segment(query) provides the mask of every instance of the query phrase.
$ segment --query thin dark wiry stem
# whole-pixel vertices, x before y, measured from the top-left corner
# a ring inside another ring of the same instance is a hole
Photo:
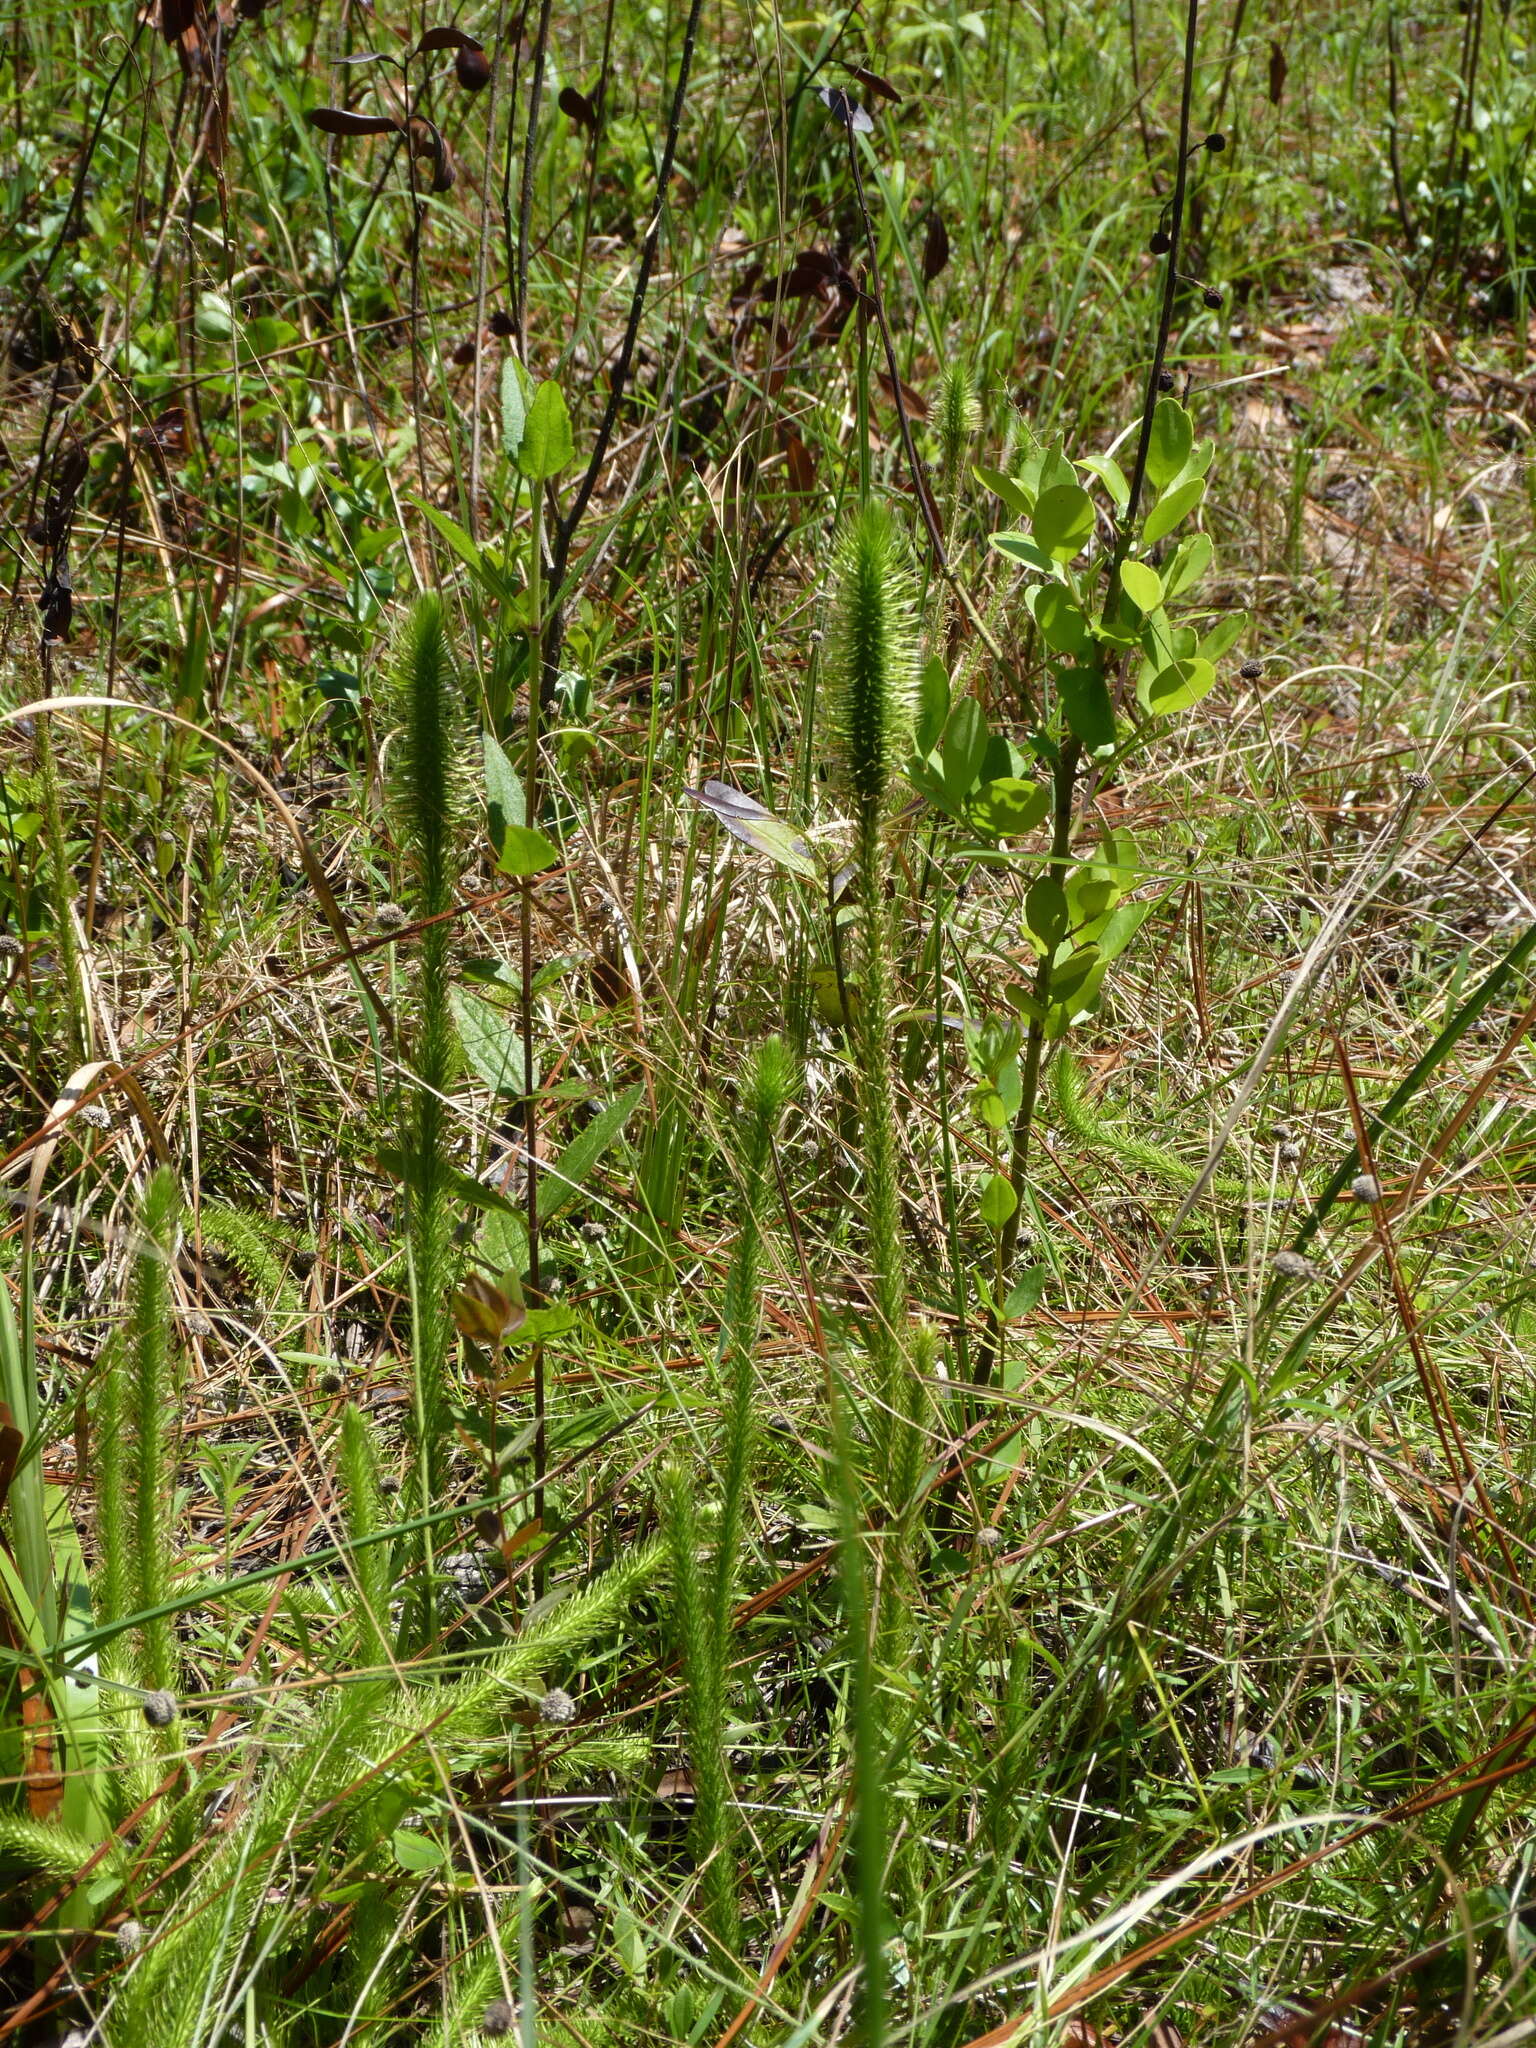
[[[1141,492],[1144,484],[1153,423],[1176,305],[1190,146],[1190,132],[1198,21],[1198,0],[1188,0],[1176,171],[1171,210],[1163,298],[1152,362],[1148,377],[1139,437],[1127,504],[1120,522],[1105,595],[1105,617],[1118,599],[1120,570],[1130,546]]]
[[[854,188],[864,230],[870,273],[872,306],[883,345],[905,458],[935,564],[941,571],[948,566],[936,510],[926,478],[915,451],[891,332],[885,309],[876,238],[860,172],[857,137],[851,117],[846,122],[850,164]]]
[[[655,264],[702,10],[702,0],[691,0],[657,182],[655,206],[645,237],[625,331],[610,383],[608,399],[593,450],[579,488],[559,528],[554,553],[553,587],[557,604],[572,541],[604,465],[620,405],[626,391],[650,279]]]
[[[548,45],[552,0],[541,0],[530,84],[519,201],[516,283],[516,314],[521,358],[526,364],[528,356],[528,274],[533,175],[537,144],[539,115]]]
[[[1189,141],[1198,23],[1198,0],[1188,0],[1177,158],[1163,296],[1152,361],[1146,388],[1135,465],[1108,572],[1103,615],[1109,617],[1118,599],[1121,567],[1131,543],[1140,496],[1144,484],[1154,416],[1175,309],[1190,145]],[[1047,947],[1037,966],[1033,995],[1035,1007],[1026,1040],[1019,1109],[1014,1121],[1009,1176],[1018,1200],[1000,1235],[994,1285],[996,1295],[976,1361],[975,1384],[987,1384],[1001,1349],[1004,1304],[1023,1218],[1022,1188],[1028,1161],[1045,1047],[1044,1020],[1050,1003],[1054,970],[1053,951]],[[1053,832],[1047,872],[1059,880],[1070,855],[1076,778],[1082,755],[1081,743],[1069,736],[1062,745],[1053,776]]]

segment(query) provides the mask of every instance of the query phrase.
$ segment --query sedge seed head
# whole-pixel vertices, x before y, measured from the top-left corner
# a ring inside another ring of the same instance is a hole
[[[168,1690],[155,1690],[147,1693],[142,1697],[141,1708],[145,1721],[151,1728],[162,1729],[170,1727],[179,1716],[179,1704],[174,1693]]]
[[[868,818],[882,807],[892,773],[906,755],[910,742],[916,683],[915,638],[912,624],[910,582],[903,546],[888,512],[870,505],[846,527],[838,549],[837,600],[834,645],[835,719],[849,785],[858,810]]]
[[[1287,1280],[1308,1280],[1315,1277],[1315,1270],[1311,1261],[1302,1254],[1288,1248],[1282,1248],[1274,1253],[1271,1263],[1274,1272],[1281,1278]]]

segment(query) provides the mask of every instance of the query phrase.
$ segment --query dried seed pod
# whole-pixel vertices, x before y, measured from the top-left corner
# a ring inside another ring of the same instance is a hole
[[[1351,1184],[1351,1194],[1355,1201],[1370,1206],[1378,1204],[1382,1201],[1382,1190],[1380,1182],[1374,1174],[1362,1173],[1354,1178]]]
[[[491,75],[491,62],[482,49],[461,48],[455,57],[455,73],[459,86],[467,92],[478,93],[489,83]]]
[[[576,1720],[578,1711],[576,1703],[570,1694],[561,1688],[550,1688],[540,1700],[538,1709],[541,1721],[554,1726],[568,1726]]]
[[[1172,248],[1172,239],[1170,234],[1161,227],[1153,232],[1149,240],[1149,253],[1158,256],[1168,254]]]
[[[1271,1262],[1274,1272],[1284,1280],[1310,1280],[1316,1276],[1312,1262],[1302,1254],[1288,1248],[1283,1248],[1274,1254]]]
[[[1238,674],[1245,680],[1256,680],[1262,677],[1264,670],[1264,664],[1258,660],[1250,660],[1242,664]]]
[[[168,1690],[157,1690],[144,1694],[141,1703],[141,1709],[145,1720],[151,1728],[162,1729],[170,1727],[179,1716],[179,1704],[175,1694]]]

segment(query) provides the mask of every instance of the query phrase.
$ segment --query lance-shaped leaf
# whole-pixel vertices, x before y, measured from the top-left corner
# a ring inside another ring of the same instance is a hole
[[[804,839],[782,820],[746,794],[719,780],[707,780],[702,790],[687,789],[684,794],[716,818],[733,837],[803,878],[818,882],[821,872]]]
[[[323,133],[347,137],[371,136],[401,132],[401,123],[390,116],[360,113],[332,107],[309,108],[305,116],[308,125]]]

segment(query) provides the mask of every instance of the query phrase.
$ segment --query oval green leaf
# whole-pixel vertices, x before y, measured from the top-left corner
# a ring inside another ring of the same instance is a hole
[[[563,393],[553,380],[544,380],[538,387],[527,409],[521,445],[518,452],[518,465],[524,477],[533,482],[542,482],[561,474],[574,458],[574,445],[569,415]]]
[[[979,832],[988,837],[999,839],[1021,836],[1032,830],[1043,820],[1050,808],[1050,791],[1046,786],[1024,778],[1002,777],[985,782],[966,806],[967,817]]]
[[[1196,533],[1181,543],[1164,573],[1165,597],[1171,600],[1201,580],[1210,568],[1214,553],[1213,545],[1208,534]]]
[[[1068,723],[1075,737],[1094,755],[1112,750],[1116,742],[1116,725],[1113,707],[1103,673],[1094,667],[1061,668],[1055,671]]]
[[[1026,599],[1043,639],[1052,650],[1079,658],[1085,658],[1090,652],[1092,637],[1088,623],[1081,609],[1058,582],[1030,587]]]
[[[1156,489],[1162,490],[1177,477],[1188,459],[1193,443],[1192,422],[1184,407],[1171,397],[1164,397],[1159,400],[1154,412],[1145,474]]]
[[[1078,554],[1092,535],[1095,517],[1092,502],[1087,493],[1077,484],[1059,484],[1044,492],[1037,502],[1031,522],[1031,530],[1037,544],[1055,560],[1066,561]]]
[[[1069,915],[1066,894],[1062,884],[1052,876],[1042,876],[1032,884],[1025,898],[1025,919],[1028,930],[1043,952],[1053,949],[1065,934]]]
[[[1003,472],[977,465],[972,469],[976,479],[1021,518],[1028,518],[1033,510],[1033,494]]]
[[[1010,1181],[1002,1173],[994,1173],[984,1187],[980,1207],[981,1220],[991,1229],[1000,1232],[1017,1207],[1017,1195]]]
[[[1148,516],[1143,531],[1143,545],[1149,547],[1169,533],[1200,504],[1206,488],[1204,478],[1192,478],[1178,486],[1161,499]]]
[[[998,532],[990,536],[991,545],[1011,558],[1037,570],[1049,573],[1054,571],[1055,565],[1053,558],[1024,534],[1013,532]]]
[[[1157,715],[1167,715],[1189,708],[1200,701],[1215,684],[1215,671],[1212,663],[1196,656],[1170,663],[1153,678],[1145,691],[1144,708]]]
[[[1127,561],[1122,564],[1120,575],[1122,590],[1144,614],[1154,611],[1162,604],[1164,595],[1162,580],[1154,569],[1140,561]]]
[[[1247,615],[1241,611],[1219,621],[1200,641],[1197,650],[1200,659],[1213,663],[1220,658],[1242,633],[1248,622]]]

